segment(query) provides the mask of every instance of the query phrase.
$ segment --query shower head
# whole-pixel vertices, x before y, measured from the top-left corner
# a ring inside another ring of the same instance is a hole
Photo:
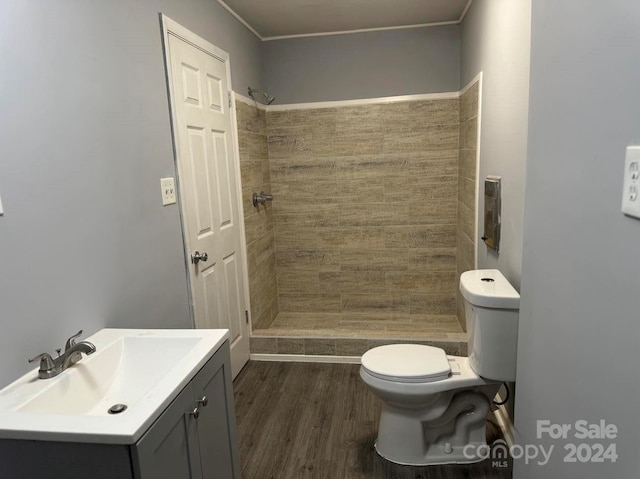
[[[275,101],[275,97],[274,97],[259,89],[254,89],[250,87],[248,87],[248,94],[252,99],[256,100],[254,96],[252,95],[255,93],[261,93],[263,96],[266,104],[269,105],[274,101]]]

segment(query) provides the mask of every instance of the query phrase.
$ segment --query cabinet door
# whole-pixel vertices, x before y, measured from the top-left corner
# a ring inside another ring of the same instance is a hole
[[[134,467],[137,479],[200,479],[202,475],[198,454],[196,419],[187,413],[194,410],[193,390],[190,383],[170,405],[132,449]]]
[[[200,415],[197,421],[197,426],[200,449],[200,457],[203,479],[240,479],[240,469],[236,438],[235,415],[232,385],[232,375],[230,361],[229,345],[227,341],[222,346],[197,375],[192,382],[195,402],[206,396],[207,406],[199,405]]]

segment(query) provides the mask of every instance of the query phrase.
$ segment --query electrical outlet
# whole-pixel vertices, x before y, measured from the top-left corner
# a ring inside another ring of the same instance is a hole
[[[626,215],[640,218],[640,146],[629,146],[626,151],[625,166],[622,200],[622,212]]]
[[[176,198],[175,179],[171,177],[172,178],[161,178],[162,202],[163,206],[177,203],[176,202]]]

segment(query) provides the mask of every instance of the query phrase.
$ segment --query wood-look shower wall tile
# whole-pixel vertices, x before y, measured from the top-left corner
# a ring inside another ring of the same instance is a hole
[[[434,272],[435,271],[442,271],[447,272],[456,271],[457,251],[456,247],[451,246],[447,247],[425,248],[413,248],[408,250],[409,262],[409,269],[413,270]]]
[[[415,181],[429,182],[450,180],[457,177],[458,173],[458,161],[459,153],[455,150],[442,150],[446,152],[454,151],[456,156],[446,156],[434,158],[424,158],[420,157],[411,159],[404,170],[404,174],[407,178],[411,178]]]
[[[395,134],[401,135],[407,131],[422,131],[436,125],[441,125],[445,124],[454,125],[458,124],[459,120],[459,103],[458,99],[442,99],[393,103],[381,106],[384,117],[383,123],[384,131]]]
[[[249,286],[250,290],[250,299],[252,315],[252,324],[254,328],[267,328],[278,314],[277,304],[274,304],[274,301],[277,296],[277,284],[271,279],[266,283],[253,280],[250,278]]]
[[[340,324],[344,327],[360,328],[366,330],[368,324],[370,330],[382,331],[387,330],[391,321],[404,322],[410,321],[410,315],[408,311],[387,311],[383,310],[377,311],[370,310],[365,312],[351,311],[346,311],[342,313],[340,320]]]
[[[237,100],[236,105],[236,114],[238,127],[239,157],[245,225],[246,248],[252,324],[253,328],[267,328],[279,312],[277,284],[274,280],[276,276],[274,231],[273,226],[273,212],[269,206],[262,206],[258,209],[253,207],[251,200],[253,192],[270,191],[268,149],[266,131],[265,112]]]
[[[368,344],[368,340],[364,339],[349,339],[341,338],[336,340],[336,354],[339,356],[361,356],[369,349]]]
[[[476,187],[475,179],[460,176],[458,183],[458,199],[460,203],[466,206],[470,209],[475,210]]]
[[[377,177],[367,178],[358,178],[344,179],[338,175],[336,182],[336,193],[330,197],[332,202],[343,204],[364,203],[377,200],[384,201],[384,179],[381,174]]]
[[[382,294],[342,294],[342,310],[346,313],[353,312],[366,313],[409,313],[409,292],[402,292],[394,293],[390,292]]]
[[[323,272],[319,273],[319,281],[320,291],[324,293],[342,294],[355,293],[386,293],[385,271],[377,271],[351,271]]]
[[[256,213],[245,215],[245,233],[247,244],[251,244],[273,231],[273,221],[271,212],[262,210],[262,211]]]
[[[291,182],[303,182],[313,180],[327,181],[336,179],[335,174],[337,167],[337,161],[334,157],[328,158],[312,158],[296,156],[282,158],[278,157],[270,158],[270,169],[272,182],[276,181]]]
[[[277,338],[277,350],[278,354],[304,354],[304,339],[300,338]]]
[[[476,230],[476,197],[477,159],[479,91],[479,82],[475,82],[460,98],[460,159],[458,173],[458,203],[457,226],[457,272],[458,278],[461,273],[475,268]],[[456,291],[457,303],[457,315],[461,328],[466,332],[466,321],[464,311],[464,302],[460,293]]]
[[[465,178],[476,179],[477,161],[477,149],[475,148],[473,149],[468,149],[460,150],[460,162],[458,172],[459,176]]]
[[[241,183],[244,189],[255,191],[263,182],[263,177],[262,164],[263,160],[259,159],[248,159],[241,161]]]
[[[266,137],[266,112],[253,106],[237,100],[236,105],[236,112],[238,128],[239,131],[255,133]]]
[[[328,179],[322,179],[310,178],[305,181],[301,180],[282,180],[274,179],[272,189],[274,197],[274,206],[279,207],[292,209],[298,206],[312,206],[330,203],[336,203],[336,199],[340,193],[339,187],[336,180]]]
[[[407,213],[410,219],[411,224],[418,225],[450,224],[456,221],[456,217],[458,204],[456,200],[451,198],[432,200],[421,200],[421,201],[410,199],[407,204]]]
[[[397,175],[388,177],[384,179],[384,198],[386,202],[403,202],[409,204],[411,203],[424,202],[432,203],[440,200],[445,201],[454,201],[457,196],[458,179],[457,175],[444,177],[435,180],[432,178],[422,178],[415,176],[411,176]]]
[[[455,315],[457,310],[456,307],[456,295],[450,292],[441,294],[434,294],[427,292],[412,292],[410,295],[410,311],[411,315],[422,314],[427,311],[431,314]]]
[[[357,156],[336,158],[336,164],[337,176],[340,180],[345,181],[360,179],[379,179],[391,175],[402,175],[409,165],[409,159],[395,155],[376,155],[365,154]]]
[[[389,131],[384,132],[383,152],[387,153],[391,152],[406,151],[410,152],[421,151],[429,149],[453,149],[459,147],[459,126],[457,122],[454,124],[433,124],[419,130],[408,130],[400,134]]]
[[[340,256],[339,263],[342,271],[402,271],[410,269],[409,252],[404,248],[398,249],[343,249],[339,252]]]
[[[268,337],[250,337],[250,349],[251,353],[258,354],[277,354],[277,339]]]
[[[301,270],[294,270],[279,268],[277,271],[277,278],[279,290],[297,293],[314,293],[319,291],[320,282],[319,281],[319,274],[317,271]]]
[[[479,86],[479,82],[475,82],[460,98],[460,121],[463,122],[467,120],[478,116],[478,112]]]
[[[252,243],[252,247],[248,248],[247,255],[249,270],[255,270],[262,265],[269,264],[266,262],[275,260],[275,249],[273,232],[271,232]],[[275,264],[272,265],[275,269]]]
[[[420,198],[425,202],[431,203],[440,201],[445,202],[451,201],[453,196],[454,200],[458,191],[456,183],[458,180],[458,176],[443,177],[440,181],[427,181],[419,179],[414,179],[409,182],[409,187],[414,197],[409,201],[414,202],[416,198]]]
[[[461,231],[459,231],[457,237],[457,243],[460,250],[457,255],[457,269],[459,273],[470,270],[473,270],[475,266],[474,250],[475,250],[473,241]]]
[[[335,339],[324,339],[304,338],[304,350],[306,355],[336,355],[336,343]]]
[[[455,271],[447,272],[441,272],[408,271],[406,272],[386,272],[385,277],[386,285],[390,291],[419,291],[428,292],[433,294],[442,293],[448,293],[453,294],[457,288],[457,280]]]
[[[409,210],[405,204],[381,203],[369,202],[371,203],[349,204],[339,205],[339,214],[337,217],[339,225],[343,227],[347,226],[356,227],[379,226],[402,225],[408,224],[410,220],[409,215]]]
[[[278,294],[280,309],[284,312],[311,312],[340,313],[342,309],[342,300],[340,294],[328,294],[312,293],[308,294],[283,291]]]
[[[269,156],[271,157],[284,159],[298,157],[313,157],[312,138],[311,134],[305,132],[293,133],[286,135],[279,135],[269,136],[268,141]]]
[[[345,248],[352,249],[357,248],[372,249],[385,247],[385,231],[384,227],[360,227],[350,227],[317,228],[317,243],[320,248],[325,248],[329,249],[334,248],[340,249]]]
[[[464,204],[460,203],[458,213],[458,228],[459,232],[463,233],[473,243],[473,239],[475,236],[475,218],[474,211],[470,209]]]
[[[359,316],[365,324],[367,316],[409,322],[409,312],[420,304],[433,309],[416,312],[426,314],[455,313],[455,291],[451,287],[455,272],[456,231],[459,163],[459,100],[451,99],[306,110],[267,112],[267,124],[271,183],[274,196],[273,209],[275,246],[280,308],[284,313],[321,311]],[[412,295],[430,287],[434,296],[419,303]]]
[[[304,271],[309,270],[320,272],[325,271],[339,271],[341,264],[340,251],[330,250],[311,249],[309,250],[285,250],[276,252],[276,263],[278,267],[284,270],[291,270],[293,271],[300,270]]]
[[[384,227],[384,246],[388,248],[437,248],[455,245],[456,224],[448,225],[419,225],[397,226]]]
[[[475,149],[477,144],[477,118],[473,118],[460,123],[460,149]]]
[[[313,227],[300,227],[295,225],[283,224],[278,224],[274,229],[276,251],[291,250],[297,250],[320,249],[317,234],[317,228]]]
[[[368,131],[355,131],[339,131],[333,134],[315,135],[312,136],[312,147],[315,155],[319,157],[349,156],[354,155],[378,154],[383,152],[383,138],[378,134],[374,134]]]
[[[248,159],[263,159],[268,157],[268,146],[265,140],[265,136],[260,134],[243,131],[243,134],[238,137],[240,157]]]
[[[303,227],[317,227],[321,228],[336,227],[340,225],[340,208],[337,204],[293,205],[281,202],[275,204],[273,209],[274,213],[274,220],[276,224],[295,225]]]
[[[256,274],[250,277],[250,286],[254,287],[249,289],[258,295],[261,292],[273,292],[276,288],[276,282],[271,275],[275,268],[275,261],[273,255],[256,267]],[[267,294],[265,297],[260,299],[261,304],[265,307],[270,305],[271,298]]]

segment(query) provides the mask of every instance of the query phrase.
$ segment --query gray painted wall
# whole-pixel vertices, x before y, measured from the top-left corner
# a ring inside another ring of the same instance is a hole
[[[640,476],[640,421],[637,409],[640,386],[638,347],[640,340],[640,275],[639,270],[640,220],[625,217],[620,213],[625,147],[640,142],[640,64],[635,60],[640,42],[640,4],[626,0],[586,3],[580,0],[556,0],[552,2],[533,2],[532,23],[531,94],[529,125],[526,202],[517,384],[516,423],[522,442],[556,447],[552,462],[544,467],[516,463],[514,478],[636,478]],[[617,443],[617,463],[563,463],[566,442],[581,443],[571,433],[567,441],[536,438],[536,420],[573,424],[580,418],[594,423],[602,419],[619,427],[619,438],[590,442]]]
[[[263,71],[265,83],[263,87],[276,97],[276,104],[369,98],[399,95],[457,91],[460,83],[460,26],[443,26],[439,27],[422,28],[270,41],[264,43]]]
[[[0,84],[0,193],[6,214],[0,218],[0,349],[0,387],[28,369],[27,357],[63,346],[65,338],[82,327],[88,335],[104,327],[189,327],[188,298],[178,206],[161,207],[159,178],[175,175],[158,11],[165,14],[231,54],[233,85],[261,84],[259,64],[260,42],[212,0],[82,1],[7,0],[0,4],[0,62],[2,69]]]
[[[521,273],[527,128],[529,77],[530,23],[531,0],[474,0],[462,26],[461,79],[462,86],[468,84],[479,72],[483,71],[483,78],[480,159],[479,177],[480,181],[480,198],[478,224],[478,239],[483,235],[484,178],[488,175],[502,176],[502,213],[501,246],[499,255],[486,247],[482,241],[478,241],[478,268],[495,268],[501,270],[514,286],[519,290]]]

